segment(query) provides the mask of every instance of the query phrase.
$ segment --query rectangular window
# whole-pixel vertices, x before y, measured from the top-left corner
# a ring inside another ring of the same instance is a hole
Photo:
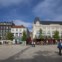
[[[50,31],[48,31],[47,34],[50,35]]]
[[[2,25],[1,28],[2,30]]]
[[[22,33],[19,33],[20,38],[22,35]]]
[[[14,31],[14,29],[11,30]]]
[[[62,30],[61,33],[62,35]]]
[[[8,27],[5,28],[8,29]]]
[[[16,38],[18,35],[18,33],[16,33]]]
[[[52,31],[52,33],[53,35],[55,31]]]
[[[15,30],[18,31],[18,29]]]

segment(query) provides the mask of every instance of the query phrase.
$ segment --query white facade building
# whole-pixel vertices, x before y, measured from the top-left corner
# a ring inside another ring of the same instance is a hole
[[[14,36],[14,40],[12,40],[18,42],[21,41],[21,37],[23,36],[23,31],[27,32],[27,28],[22,25],[20,26],[13,26],[11,29],[11,34],[12,32]]]
[[[41,20],[37,17],[36,17],[33,24],[33,38],[35,38],[35,36],[38,36],[40,28],[41,30],[42,28],[42,35],[44,36],[48,36],[53,37],[55,31],[58,31],[59,33],[60,38],[62,35],[62,22],[60,21],[39,21]]]

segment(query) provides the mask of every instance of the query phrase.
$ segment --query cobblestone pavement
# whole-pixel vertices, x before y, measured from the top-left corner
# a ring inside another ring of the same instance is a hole
[[[14,45],[16,46],[12,45],[14,46],[0,46],[0,62],[12,62],[10,61],[15,62],[62,62],[62,56],[59,56],[58,53],[57,45],[37,45],[34,47],[30,46],[26,46]]]

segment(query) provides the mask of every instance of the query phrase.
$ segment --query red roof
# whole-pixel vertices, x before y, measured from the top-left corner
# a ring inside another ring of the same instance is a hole
[[[12,26],[12,28],[26,28],[22,25],[18,25],[20,26]]]

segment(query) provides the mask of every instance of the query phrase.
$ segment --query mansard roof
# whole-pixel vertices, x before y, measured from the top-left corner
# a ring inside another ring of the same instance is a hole
[[[12,22],[14,21],[8,21],[10,22],[6,21],[2,21],[1,20],[0,25],[16,25]]]
[[[39,17],[35,17],[34,22],[35,25],[37,21],[41,22]]]
[[[58,24],[62,25],[62,21],[46,21],[48,20],[44,21],[43,20],[41,21],[39,17],[37,17],[34,19],[34,23],[35,25],[38,20],[40,23],[41,24],[47,25],[52,24]]]
[[[21,25],[14,25],[16,26],[12,26],[12,28],[25,28],[25,26]]]
[[[50,24],[58,24],[62,25],[62,21],[41,21],[41,24],[49,25]]]

